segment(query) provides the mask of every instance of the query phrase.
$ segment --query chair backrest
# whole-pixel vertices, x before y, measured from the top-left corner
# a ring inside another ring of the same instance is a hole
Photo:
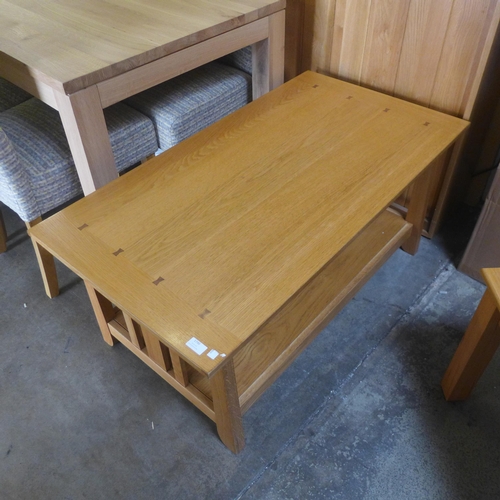
[[[252,75],[252,50],[250,45],[246,47],[225,56],[218,60],[222,63],[228,65]]]

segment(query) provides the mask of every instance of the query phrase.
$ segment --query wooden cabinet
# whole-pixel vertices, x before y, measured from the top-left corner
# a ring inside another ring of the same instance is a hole
[[[290,77],[306,69],[310,69],[371,88],[469,120],[472,112],[497,29],[500,16],[500,0],[287,0],[286,76]],[[458,148],[444,160],[442,166],[433,179],[432,195],[428,209],[428,234],[433,235],[452,199],[454,180],[462,174],[456,169],[460,152]],[[407,206],[411,193],[407,191],[397,201],[403,207]]]

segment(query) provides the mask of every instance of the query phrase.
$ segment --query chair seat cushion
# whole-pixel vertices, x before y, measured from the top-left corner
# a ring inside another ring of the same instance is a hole
[[[28,93],[6,80],[0,77],[0,113],[15,106],[33,97]]]
[[[0,114],[0,127],[10,141],[17,156],[17,175],[11,175],[7,186],[2,185],[3,173],[0,167],[0,200],[17,212],[23,220],[30,221],[81,194],[81,188],[69,147],[58,112],[37,99],[33,98]],[[104,112],[113,151],[118,170],[121,171],[139,162],[156,151],[158,147],[153,125],[149,119],[137,111],[124,104],[120,103],[107,108]],[[12,206],[12,198],[27,201]]]
[[[239,70],[216,62],[212,62],[154,87],[127,99],[125,102],[150,118],[155,125],[160,148],[164,150],[169,148],[248,103],[251,99],[251,76]]]

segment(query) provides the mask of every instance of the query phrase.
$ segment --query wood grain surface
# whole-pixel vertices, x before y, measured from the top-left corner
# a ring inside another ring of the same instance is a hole
[[[198,370],[210,375],[225,359],[196,355],[185,344],[193,335],[209,348],[229,356],[249,340],[255,331],[368,225],[410,183],[467,128],[467,122],[392,97],[308,71],[228,117],[109,184],[33,228],[30,235],[137,321],[151,330]]]
[[[284,9],[285,0],[163,0],[112,0],[104,2],[100,0],[43,0],[0,0],[0,51],[25,65],[36,80],[44,81],[58,90],[75,91],[120,74],[195,44]]]
[[[296,51],[300,60],[296,66],[303,70],[310,69],[374,89],[469,120],[473,109],[500,18],[500,0],[292,0],[309,4],[301,19],[296,15],[295,23],[310,31],[304,35],[302,48]],[[451,180],[456,175],[463,185],[469,176],[466,165],[458,164],[458,155],[453,155],[433,176],[427,212],[428,224],[426,228],[429,234],[433,235],[449,209],[460,196],[460,189],[455,189]],[[406,207],[405,196],[397,202]]]

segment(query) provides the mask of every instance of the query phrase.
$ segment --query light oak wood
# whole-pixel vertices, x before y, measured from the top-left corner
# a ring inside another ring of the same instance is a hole
[[[108,345],[112,346],[116,343],[110,332],[108,323],[115,317],[116,313],[110,300],[109,300],[100,293],[94,289],[88,281],[84,280],[85,285],[100,329],[104,340]]]
[[[72,93],[117,75],[193,45],[284,9],[285,0],[269,1],[262,0],[224,1],[211,1],[196,0],[188,4],[170,0],[159,4],[153,0],[125,0],[118,3],[104,3],[98,0],[89,0],[73,2],[47,0],[42,3],[35,0],[26,0],[21,4],[14,0],[0,0],[0,47],[2,51],[19,61],[57,90]],[[29,36],[19,36],[19,33],[29,33]]]
[[[186,386],[188,385],[189,381],[188,371],[188,367],[185,361],[181,358],[174,352],[172,350],[171,355],[172,364],[175,378],[181,385]]]
[[[84,194],[88,194],[118,177],[117,171],[100,99],[99,92],[96,85],[68,96],[60,93],[55,93],[58,108],[72,154],[77,170]]]
[[[191,384],[186,387],[181,384],[176,380],[171,371],[166,371],[151,359],[143,350],[136,347],[130,340],[128,332],[124,326],[124,322],[120,316],[121,312],[118,312],[116,317],[108,323],[108,327],[113,337],[128,348],[146,364],[165,380],[169,384],[206,415],[206,416],[215,422],[215,415],[213,407],[212,399],[207,397],[195,387]]]
[[[412,224],[411,236],[403,243],[402,247],[405,251],[413,255],[417,252],[419,246],[420,238],[424,225],[427,208],[427,198],[429,194],[433,172],[431,164],[425,171],[421,173],[412,186],[412,202],[409,207],[406,217],[407,221]]]
[[[500,19],[500,2],[496,0],[400,0],[307,0],[302,19],[295,17],[303,32],[308,27],[311,32],[303,38],[303,46],[297,66],[302,70],[310,69],[368,87],[466,119],[470,119]],[[460,183],[467,174],[458,161],[444,164],[443,169],[436,169],[431,182],[426,228],[430,236],[435,233],[456,196],[455,183],[446,182],[457,172]]]
[[[233,450],[241,449],[241,411],[245,411],[378,267],[408,238],[414,226],[421,227],[424,216],[419,199],[410,200],[410,222],[385,210],[404,188],[416,180],[437,157],[447,150],[467,128],[468,122],[385,95],[308,71],[67,208],[31,230],[31,235],[126,314],[118,327],[118,314],[101,314],[110,328],[152,366],[176,380],[176,386],[194,390],[212,403],[220,437]],[[146,349],[140,349],[134,339],[135,322],[145,334]],[[206,408],[206,401],[189,394],[199,408]],[[199,353],[191,346],[194,338],[203,345]],[[161,366],[169,353],[173,368]]]
[[[409,236],[412,227],[399,216],[384,211],[335,257],[259,329],[248,343],[236,354],[234,360],[237,383],[243,414],[257,399],[331,320],[392,254]]]
[[[167,348],[160,341],[157,336],[146,328],[142,328],[142,334],[144,339],[145,345],[147,351],[148,357],[162,369],[165,371],[172,369],[172,364]]]
[[[467,399],[496,351],[500,343],[500,313],[499,309],[500,303],[500,270],[494,270],[486,269],[485,278],[490,273],[492,278],[484,295],[449,365],[441,383],[446,400],[453,401]]]
[[[142,331],[141,327],[127,314],[124,312],[122,312],[130,340],[133,344],[135,346],[139,349],[145,349],[146,345]]]
[[[265,46],[267,50],[255,51],[264,58],[253,76],[255,97],[259,96],[283,82],[284,69],[284,16],[285,0],[194,0],[188,4],[174,0],[125,0],[120,2],[49,0],[42,2],[34,0],[0,0],[0,75],[59,110],[84,194],[89,194],[118,176],[106,129],[102,109],[134,94],[233,51],[252,44]]]
[[[241,415],[241,411],[239,403],[233,365],[232,360],[223,366],[211,379],[211,387],[212,391],[216,425],[219,436],[224,444],[234,453],[238,453],[244,448],[245,442]]]
[[[97,84],[103,108],[107,107],[139,92],[221,57],[242,47],[242,39],[246,45],[258,44],[268,48],[267,39],[269,35],[269,21],[266,17],[243,26],[237,30],[230,31],[209,39],[200,45],[191,46],[109,79],[103,81]],[[253,72],[252,79],[254,88],[261,86],[262,75],[268,73],[267,66],[269,62],[266,49],[265,53],[257,52],[255,62],[258,70]],[[262,88],[254,97],[258,97],[264,93]],[[269,91],[269,81],[266,86]]]
[[[59,294],[59,287],[54,258],[52,254],[48,252],[45,248],[32,239],[32,241],[45,290],[46,293],[49,298],[53,298]],[[40,217],[32,221],[25,223],[28,230],[41,222],[42,218]]]

